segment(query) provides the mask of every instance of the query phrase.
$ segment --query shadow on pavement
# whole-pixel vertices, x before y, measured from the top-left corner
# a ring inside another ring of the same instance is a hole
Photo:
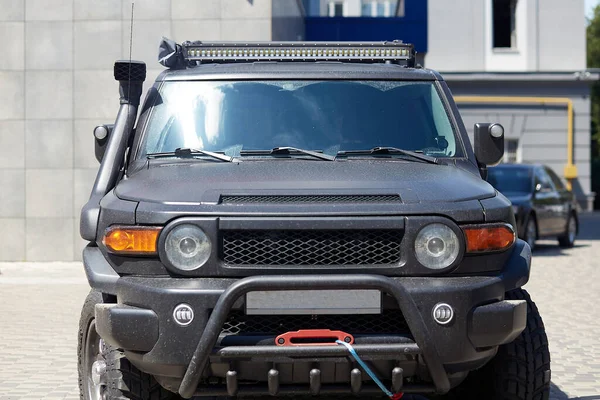
[[[543,241],[543,242],[536,243],[536,246],[532,253],[534,257],[545,257],[554,256],[567,255],[566,251],[558,245],[558,242]],[[578,244],[577,241],[573,249],[589,247],[589,245],[585,244]]]
[[[580,214],[579,218],[580,222],[579,233],[577,237],[578,240],[600,240],[600,212],[596,212],[592,213],[586,213]]]
[[[550,392],[550,400],[600,400],[600,394],[587,396],[570,397],[565,393],[556,385],[553,383],[551,383]]]
[[[600,240],[600,212],[595,212],[593,213],[583,213],[579,215],[579,232],[576,239],[574,249],[588,247],[588,244],[582,244],[581,241],[589,241]],[[533,257],[546,257],[568,255],[567,251],[558,245],[558,240],[549,239],[536,242],[536,247],[533,252]]]

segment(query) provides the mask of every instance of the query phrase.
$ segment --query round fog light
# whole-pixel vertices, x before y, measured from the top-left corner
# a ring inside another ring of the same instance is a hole
[[[432,312],[434,320],[439,324],[444,325],[449,323],[453,320],[454,312],[450,305],[443,303],[439,303],[434,307]]]
[[[190,305],[182,303],[178,305],[174,308],[173,315],[174,320],[178,325],[183,326],[190,325],[194,318],[194,314],[193,310]]]

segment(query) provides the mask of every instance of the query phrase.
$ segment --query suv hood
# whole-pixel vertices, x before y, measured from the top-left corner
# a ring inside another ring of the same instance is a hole
[[[398,160],[345,160],[332,162],[292,159],[267,160],[228,163],[182,160],[152,160],[145,169],[139,170],[120,182],[115,190],[116,195],[123,200],[169,204],[178,203],[217,204],[221,195],[242,194],[250,195],[267,194],[398,194],[403,204],[431,202],[442,203],[478,200],[495,196],[495,190],[478,176],[452,165],[438,165]]]

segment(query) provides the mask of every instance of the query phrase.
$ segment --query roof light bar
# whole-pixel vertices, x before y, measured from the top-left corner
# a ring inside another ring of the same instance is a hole
[[[405,62],[410,65],[414,63],[415,55],[414,46],[397,41],[391,42],[255,42],[251,43],[233,42],[185,42],[181,45],[184,58],[189,61],[225,63],[263,61],[335,61],[358,62]]]

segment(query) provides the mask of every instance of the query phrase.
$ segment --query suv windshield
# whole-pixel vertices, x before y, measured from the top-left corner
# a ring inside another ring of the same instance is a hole
[[[138,157],[143,158],[149,154],[171,152],[178,148],[202,149],[238,157],[243,150],[265,150],[287,146],[334,155],[341,151],[362,150],[383,146],[389,146],[420,152],[438,157],[449,157],[461,155],[455,134],[434,82],[414,81],[175,81],[164,83],[152,110]]]
[[[503,168],[492,168],[488,169],[488,182],[495,188],[502,193],[530,193],[532,189],[532,171],[528,168],[517,168],[519,167]]]

